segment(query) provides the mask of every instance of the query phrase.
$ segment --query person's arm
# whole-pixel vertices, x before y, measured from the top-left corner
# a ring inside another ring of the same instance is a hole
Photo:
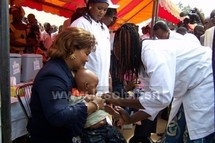
[[[36,89],[39,96],[42,109],[46,118],[51,125],[58,127],[63,127],[68,128],[71,132],[77,134],[75,133],[80,134],[86,122],[87,116],[93,112],[97,110],[97,106],[93,103],[79,103],[75,105],[71,106],[69,106],[69,101],[70,91],[68,91],[68,87],[65,83],[65,81],[58,77],[51,76],[49,77],[45,77],[44,79],[40,79],[39,85],[37,85]],[[99,102],[98,103],[100,107],[102,100],[97,100],[96,98],[95,102]]]
[[[133,114],[130,116],[128,112],[122,108],[120,107],[119,106],[116,110],[119,112],[120,116],[121,119],[123,119],[119,122],[122,122],[119,124],[127,124],[136,123],[138,121],[144,120],[149,118],[151,116],[143,111],[138,111]]]
[[[112,95],[104,95],[103,98],[104,98],[106,103],[111,103],[114,105],[129,107],[141,110],[141,112],[145,112],[146,114],[151,115],[148,117],[153,120],[159,112],[160,111],[169,105],[172,99],[173,93],[175,73],[174,69],[175,69],[174,65],[175,65],[174,53],[169,52],[170,55],[164,55],[167,56],[171,56],[167,58],[162,57],[162,56],[157,49],[148,49],[150,50],[144,52],[144,55],[142,55],[143,59],[142,60],[147,70],[147,75],[149,75],[149,85],[147,85],[149,89],[141,95],[138,99],[136,98],[131,99],[127,98],[123,99],[124,98],[118,98]],[[145,119],[146,115],[145,115],[140,118],[138,119]],[[137,119],[132,119],[133,121]],[[166,60],[168,59],[169,61]]]
[[[89,115],[98,110],[103,108],[104,104],[104,100],[100,97],[96,96],[93,96],[93,100],[90,101],[85,103],[86,107],[87,105],[87,109],[88,115]]]
[[[117,96],[113,93],[106,93],[108,94],[104,94],[103,93],[102,98],[105,99],[105,103],[109,104],[110,103],[114,105],[124,107],[128,107],[138,109],[144,109],[143,107],[140,103],[138,99],[138,98],[132,96],[132,97],[125,98],[121,98],[118,96]]]

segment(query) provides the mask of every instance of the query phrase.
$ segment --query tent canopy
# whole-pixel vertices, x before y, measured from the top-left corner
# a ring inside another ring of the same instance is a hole
[[[117,24],[120,25],[126,22],[131,22],[137,24],[146,20],[152,17],[153,5],[153,4],[155,0],[112,0],[113,3],[121,6],[117,9],[118,13],[118,19]],[[43,11],[61,16],[67,17],[69,18],[74,13],[76,9],[81,7],[85,7],[86,4],[85,4],[84,0],[11,0],[11,3],[17,5],[26,6],[36,10]],[[179,22],[179,14],[181,11],[176,5],[169,0],[160,0],[159,3],[158,11],[158,15],[159,17],[167,20],[168,21],[175,23],[175,24]]]

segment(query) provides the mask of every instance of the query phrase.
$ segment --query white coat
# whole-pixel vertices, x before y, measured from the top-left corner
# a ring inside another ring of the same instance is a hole
[[[183,105],[185,114],[185,117],[189,134],[191,140],[202,138],[214,132],[214,90],[212,70],[212,52],[210,48],[184,41],[185,40],[148,40],[143,42],[141,58],[144,66],[145,66],[145,72],[140,72],[140,76],[141,80],[144,84],[148,92],[144,95],[139,98],[140,102],[145,109],[139,109],[151,115],[150,119],[154,119],[158,112],[168,106],[173,99],[169,121],[170,121],[174,118],[180,106]]]
[[[98,76],[99,80],[99,82],[97,88],[97,92],[108,92],[109,90],[109,80],[110,60],[110,55],[111,51],[110,46],[111,46],[110,41],[110,34],[108,29],[106,25],[97,22],[92,19],[91,18],[92,22],[91,24],[87,19],[82,16],[78,19],[74,21],[71,25],[71,26],[75,27],[79,27],[84,29],[92,33],[95,37],[97,43],[96,46],[96,51],[90,53],[88,61],[86,64],[86,68],[87,68],[94,72]],[[103,26],[103,30],[102,28]]]

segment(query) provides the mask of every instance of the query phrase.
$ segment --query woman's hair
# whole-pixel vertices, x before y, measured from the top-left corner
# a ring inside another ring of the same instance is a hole
[[[82,16],[84,16],[87,12],[87,8],[85,7],[81,7],[83,8],[77,8],[75,12],[71,15],[71,19],[70,23],[73,23],[74,21]]]
[[[138,30],[136,25],[132,23],[127,23],[123,25],[116,31],[116,32],[114,40],[113,50],[114,56],[114,64],[112,70],[113,77],[115,77],[119,79],[122,83],[125,74],[130,75],[131,72],[132,76],[135,74],[137,78],[138,77],[139,67],[140,69],[141,63],[141,40],[139,36]]]
[[[112,8],[108,8],[106,13],[105,16],[107,16],[112,17],[117,15],[117,9]]]
[[[88,49],[94,50],[95,46],[96,43],[95,38],[91,33],[81,28],[74,27],[71,27],[67,28],[60,33],[59,34],[56,39],[51,46],[47,52],[48,56],[51,58],[68,58],[74,51],[75,50],[79,50],[87,48]]]

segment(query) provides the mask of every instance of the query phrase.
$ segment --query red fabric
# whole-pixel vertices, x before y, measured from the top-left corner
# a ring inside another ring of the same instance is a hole
[[[35,0],[22,0],[24,1],[16,4],[20,5],[30,7],[30,8],[40,10],[38,11],[43,11],[62,16],[69,18],[70,18],[77,8],[85,7],[85,5],[84,0]],[[126,2],[128,3],[122,3],[127,1],[119,0],[113,0],[111,1],[115,4],[119,4],[121,3],[121,7],[117,8],[118,14],[118,18],[119,26],[124,23],[130,21],[135,23],[136,24],[144,20],[151,18],[152,11],[153,11],[151,7],[147,9],[145,7],[144,10],[145,10],[143,13],[143,9],[134,12],[135,7],[139,7],[141,3],[144,6],[149,2],[152,0],[131,0]],[[171,11],[166,10],[165,8],[160,5],[159,6],[158,16],[171,22],[175,23],[175,24],[179,22],[180,21],[176,17],[171,14]],[[125,5],[122,6],[122,4],[127,4]],[[20,1],[15,1],[18,2]]]
[[[164,7],[161,7],[159,4],[159,10],[158,15],[159,17],[171,22],[175,24],[177,24],[180,20],[171,14],[171,13],[164,9]]]
[[[22,6],[26,6],[31,8],[34,9],[41,11],[43,10],[43,8],[41,4],[37,2],[31,1],[24,1],[22,4]]]
[[[120,0],[112,0],[113,5],[114,4],[117,4]]]

